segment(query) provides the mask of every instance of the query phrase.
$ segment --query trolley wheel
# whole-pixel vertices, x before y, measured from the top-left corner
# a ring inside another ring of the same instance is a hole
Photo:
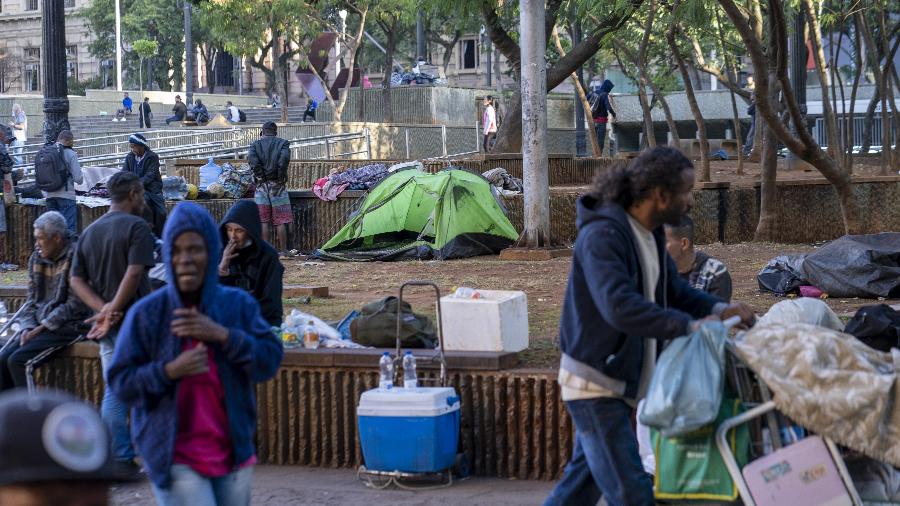
[[[464,479],[469,477],[471,473],[469,460],[468,456],[464,453],[458,453],[454,464],[450,470],[453,475],[460,479]]]

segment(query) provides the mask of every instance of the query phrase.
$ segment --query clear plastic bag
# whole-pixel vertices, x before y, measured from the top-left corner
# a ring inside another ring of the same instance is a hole
[[[687,434],[715,421],[720,407],[724,387],[725,345],[728,329],[722,322],[712,321],[705,323],[688,336],[673,340],[661,355],[657,363],[639,419],[642,424],[658,429],[666,437],[675,437]]]

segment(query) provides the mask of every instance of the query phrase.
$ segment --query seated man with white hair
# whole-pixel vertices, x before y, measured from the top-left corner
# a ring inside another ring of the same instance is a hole
[[[70,284],[70,270],[75,249],[75,236],[68,231],[65,219],[59,212],[50,211],[43,214],[34,221],[35,249],[28,262],[29,283],[26,306],[18,318],[22,330],[3,346],[0,355],[0,391],[20,387],[28,386],[28,376],[31,371],[57,351],[78,341],[87,328],[83,323],[92,313],[72,292]]]

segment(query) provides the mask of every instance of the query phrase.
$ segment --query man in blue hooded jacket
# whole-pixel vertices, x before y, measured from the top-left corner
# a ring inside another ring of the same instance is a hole
[[[549,505],[596,504],[602,495],[609,506],[654,505],[652,478],[643,470],[631,418],[634,405],[646,392],[654,368],[659,342],[684,336],[697,327],[700,319],[740,316],[746,326],[755,319],[747,305],[727,303],[691,287],[679,275],[672,260],[666,253],[663,225],[679,223],[692,207],[693,165],[681,152],[665,146],[643,152],[630,165],[613,169],[595,184],[594,192],[579,199],[577,211],[578,235],[561,319],[560,346],[562,353],[558,383],[576,429],[575,447],[563,477],[544,504]]]
[[[261,315],[257,302],[244,290],[219,285],[217,271],[222,250],[219,231],[207,211],[192,203],[181,203],[175,208],[165,226],[163,252],[170,283],[134,305],[125,318],[109,373],[111,388],[132,410],[133,433],[160,505],[249,505],[252,468],[255,463],[254,438],[256,419],[254,384],[274,377],[283,356],[282,345]]]

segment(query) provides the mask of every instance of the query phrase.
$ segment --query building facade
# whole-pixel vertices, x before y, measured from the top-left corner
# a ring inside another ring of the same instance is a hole
[[[0,0],[0,94],[42,94],[42,69],[41,57],[42,45],[41,0]],[[63,0],[66,14],[66,37],[67,71],[70,77],[84,80],[97,75],[100,71],[100,62],[89,53],[88,46],[93,39],[88,33],[85,21],[76,15],[77,10],[88,4],[90,0]]]

